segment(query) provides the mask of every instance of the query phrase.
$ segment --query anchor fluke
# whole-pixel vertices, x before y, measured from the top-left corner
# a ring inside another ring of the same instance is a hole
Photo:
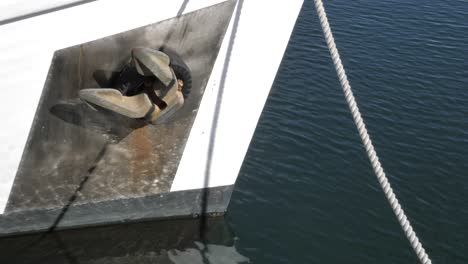
[[[170,59],[165,53],[153,49],[145,48],[133,48],[131,53],[132,55],[132,61],[138,73],[144,76],[156,76],[165,86],[169,86],[174,78],[173,73],[169,65],[170,63]]]
[[[125,116],[132,118],[143,118],[154,108],[152,103],[148,97],[145,93],[138,94],[133,96],[125,96],[121,94],[118,90],[109,88],[96,88],[90,88],[79,91],[79,97],[83,100],[110,110]]]

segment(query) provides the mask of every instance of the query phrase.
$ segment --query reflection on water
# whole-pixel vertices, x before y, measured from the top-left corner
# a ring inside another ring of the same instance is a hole
[[[79,263],[164,263],[179,264],[192,263],[197,264],[222,263],[233,264],[250,262],[248,258],[238,253],[235,247],[236,239],[223,217],[205,219],[204,231],[200,233],[200,220],[196,219],[147,222],[61,231],[44,234],[38,234],[4,238],[0,239],[0,263],[68,263],[72,264]]]

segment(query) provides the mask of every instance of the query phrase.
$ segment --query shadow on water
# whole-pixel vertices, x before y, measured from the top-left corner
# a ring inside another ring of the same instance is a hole
[[[219,263],[248,263],[249,259],[239,254],[235,247],[236,240],[228,225],[223,217],[206,218],[205,233],[199,234],[200,219],[194,219],[147,222],[69,230],[57,231],[51,233],[10,237],[0,239],[0,263],[46,263],[50,264],[61,263],[161,263],[192,263],[196,264]],[[36,241],[42,236],[39,243],[30,243]],[[24,244],[31,244],[25,249]]]

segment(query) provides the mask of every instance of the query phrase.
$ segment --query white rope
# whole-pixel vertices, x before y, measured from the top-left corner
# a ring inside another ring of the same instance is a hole
[[[432,263],[424,249],[399,203],[384,172],[367,131],[354,97],[339,55],[323,5],[322,0],[314,0],[316,9],[329,50],[337,73],[347,102],[358,130],[359,134],[364,145],[369,159],[372,165],[375,174],[403,230],[422,264],[428,264]]]

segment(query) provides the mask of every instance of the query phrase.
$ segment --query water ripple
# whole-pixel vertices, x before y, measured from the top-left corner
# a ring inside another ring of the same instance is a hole
[[[231,202],[230,217],[235,231],[241,238],[240,249],[255,263],[417,263],[416,259],[389,208],[372,172],[343,97],[315,12],[312,1],[306,1],[244,164]],[[444,1],[415,0],[363,1],[336,0],[325,3],[333,31],[359,105],[379,155],[393,186],[422,241],[435,263],[468,263],[467,225],[468,221],[468,117],[468,6],[464,0]]]

